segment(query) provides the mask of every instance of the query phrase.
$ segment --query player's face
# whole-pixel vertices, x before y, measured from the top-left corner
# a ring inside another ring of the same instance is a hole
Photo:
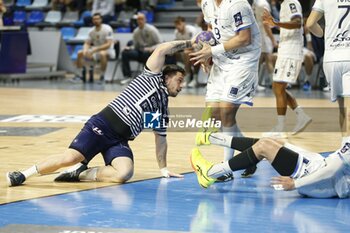
[[[176,24],[175,25],[176,29],[181,33],[183,33],[185,29],[185,23],[184,22],[180,22]]]
[[[175,75],[171,76],[167,76],[166,79],[166,84],[169,95],[170,96],[175,98],[182,89],[184,84],[184,77],[182,73],[178,72]]]
[[[146,22],[146,21],[145,17],[141,16],[140,15],[137,19],[137,23],[140,28],[142,29],[144,26]]]
[[[102,18],[98,15],[97,15],[93,17],[92,21],[95,26],[100,26],[102,23]]]

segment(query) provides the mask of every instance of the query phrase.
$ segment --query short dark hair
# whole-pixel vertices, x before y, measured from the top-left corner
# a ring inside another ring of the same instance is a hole
[[[92,18],[96,16],[99,16],[102,20],[102,16],[101,13],[94,13],[92,16]]]
[[[167,75],[172,76],[170,75],[174,75],[178,72],[182,73],[184,76],[186,72],[185,71],[183,68],[177,65],[172,64],[170,65],[166,65],[163,69],[162,74],[163,72],[163,77],[165,77]]]
[[[174,23],[175,24],[177,24],[181,22],[185,22],[185,18],[181,16],[179,16],[175,18]]]

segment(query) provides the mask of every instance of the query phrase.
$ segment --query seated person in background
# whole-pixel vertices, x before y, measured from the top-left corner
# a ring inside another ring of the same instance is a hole
[[[51,2],[52,6],[52,10],[60,11],[64,12],[69,11],[74,11],[79,10],[81,11],[85,9],[86,7],[86,0],[52,0]]]
[[[92,18],[94,26],[89,33],[88,39],[85,41],[83,49],[78,52],[77,66],[82,69],[82,79],[85,83],[86,79],[86,69],[84,66],[84,60],[98,61],[100,64],[101,74],[100,81],[104,80],[104,74],[107,65],[108,59],[114,59],[115,57],[114,43],[113,34],[113,29],[108,25],[102,23],[102,17],[100,13],[95,13]],[[90,82],[93,82],[92,74],[90,74]]]
[[[198,73],[198,68],[194,71],[192,71],[192,66],[190,60],[189,53],[193,52],[193,49],[189,48],[188,48],[175,54],[176,58],[176,60],[183,63],[185,68],[186,73],[185,82],[187,82],[183,85],[187,85],[189,87],[194,87],[197,85],[197,81],[194,75]],[[185,19],[184,17],[178,16],[174,21],[175,28],[176,28],[174,33],[175,35],[175,40],[191,40],[198,32],[198,30],[194,26],[186,24]]]
[[[140,13],[136,15],[138,27],[134,30],[133,35],[133,42],[132,40],[133,45],[126,46],[122,52],[122,70],[125,80],[122,80],[121,84],[126,84],[132,80],[131,78],[132,74],[130,66],[130,61],[136,61],[140,62],[144,64],[152,53],[156,47],[161,41],[160,33],[157,28],[150,24],[146,23],[146,18],[144,14]]]
[[[6,8],[3,2],[3,0],[0,0],[0,27],[4,26],[3,23],[3,14],[6,13]]]
[[[114,11],[115,7],[114,0],[93,0],[92,11],[92,15],[96,14],[94,13],[99,13],[102,17],[103,23],[107,24],[114,18],[115,10]],[[84,18],[84,22],[85,26],[90,26],[92,22],[92,17],[90,16],[88,16]]]

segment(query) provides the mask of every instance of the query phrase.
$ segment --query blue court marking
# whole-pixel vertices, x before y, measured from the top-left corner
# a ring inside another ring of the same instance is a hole
[[[244,232],[248,231],[257,232],[348,232],[350,225],[350,204],[349,199],[319,199],[303,198],[295,191],[287,192],[274,190],[269,186],[270,178],[277,174],[265,160],[258,165],[257,173],[251,178],[240,178],[240,172],[235,173],[236,179],[232,182],[215,184],[208,189],[202,189],[198,184],[194,173],[186,174],[184,179],[155,179],[66,194],[7,204],[0,206],[0,228],[10,224],[27,224],[53,226],[70,226],[112,228],[181,231],[204,232]]]

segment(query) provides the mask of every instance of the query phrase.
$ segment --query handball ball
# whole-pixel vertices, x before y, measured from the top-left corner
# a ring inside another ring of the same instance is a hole
[[[209,44],[211,46],[213,46],[217,44],[214,36],[212,32],[210,31],[202,31],[202,32],[198,34],[195,41],[196,43],[203,42]]]

